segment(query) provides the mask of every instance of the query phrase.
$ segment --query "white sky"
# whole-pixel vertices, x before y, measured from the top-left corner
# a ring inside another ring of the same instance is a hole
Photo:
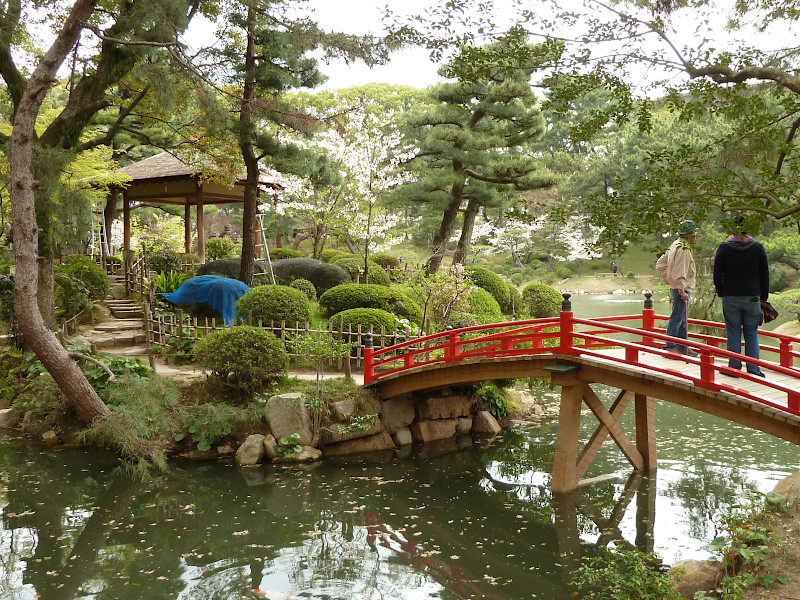
[[[330,79],[318,89],[335,89],[370,83],[388,83],[403,84],[421,88],[443,81],[436,73],[438,66],[432,62],[424,49],[407,49],[393,54],[390,64],[370,69],[361,63],[346,65],[342,60],[320,65],[322,71]],[[325,30],[356,34],[384,35],[382,17],[387,4],[398,15],[421,14],[435,2],[431,0],[307,0],[305,6],[313,12],[310,16]],[[677,45],[694,47],[705,37],[717,40],[716,46],[729,45],[733,42],[733,36],[724,27],[724,18],[731,0],[721,0],[718,12],[711,11],[717,23],[712,26],[713,32],[710,37],[701,18],[695,17],[685,9],[672,16],[677,28]],[[758,45],[765,50],[770,47],[789,45],[796,42],[797,32],[783,30],[780,35],[761,34],[749,35],[750,41],[757,38]],[[186,37],[190,38],[208,38],[213,30],[213,24],[196,19]],[[493,20],[503,20],[503,16],[515,13],[509,8],[515,0],[493,0]],[[560,9],[574,4],[575,11],[581,11],[581,0],[555,0]],[[544,12],[553,9],[545,0],[530,0],[528,8],[539,5]],[[633,84],[640,76],[645,81],[655,75],[643,67],[640,74],[632,73]]]

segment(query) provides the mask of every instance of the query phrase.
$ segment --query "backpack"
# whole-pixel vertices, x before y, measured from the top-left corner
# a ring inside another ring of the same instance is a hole
[[[668,267],[668,263],[667,254],[666,252],[660,256],[656,262],[656,270],[659,276],[664,283],[668,284],[667,277]]]

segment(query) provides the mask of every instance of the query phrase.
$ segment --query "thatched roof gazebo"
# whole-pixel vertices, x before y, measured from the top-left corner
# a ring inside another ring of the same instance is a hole
[[[168,204],[184,206],[184,245],[186,254],[191,252],[191,206],[196,207],[196,219],[198,254],[203,262],[205,258],[205,234],[203,218],[203,205],[208,204],[222,204],[243,203],[244,185],[244,177],[239,178],[231,187],[201,178],[199,168],[194,168],[173,154],[164,152],[125,167],[120,170],[131,178],[131,182],[123,191],[123,248],[126,258],[131,254],[131,238],[130,215],[132,209],[141,204]],[[262,181],[262,187],[280,188],[276,184]]]

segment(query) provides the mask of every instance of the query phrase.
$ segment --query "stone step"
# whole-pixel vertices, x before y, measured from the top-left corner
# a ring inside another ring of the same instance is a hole
[[[109,333],[134,330],[142,330],[144,323],[141,319],[117,319],[99,324],[94,327],[94,331],[102,333]]]
[[[135,346],[139,346],[145,344],[146,338],[144,332],[143,333],[114,336],[96,337],[91,335],[91,342],[98,350],[106,350],[114,348],[119,348]]]
[[[144,315],[142,309],[117,309],[111,308],[110,310],[112,315],[117,319],[126,320],[139,318],[140,320]]]

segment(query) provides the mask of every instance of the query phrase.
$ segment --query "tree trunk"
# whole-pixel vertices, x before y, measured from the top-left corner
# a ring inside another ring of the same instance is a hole
[[[460,183],[454,184],[451,190],[452,199],[450,203],[443,213],[442,220],[439,228],[434,236],[432,244],[432,252],[426,264],[425,270],[429,274],[433,274],[438,271],[445,255],[448,241],[451,236],[453,231],[463,195],[464,185],[463,179]],[[463,171],[463,166],[456,163],[455,168],[456,172]]]
[[[13,234],[16,267],[15,282],[15,312],[26,343],[47,369],[83,421],[88,423],[111,414],[80,369],[47,326],[38,309],[38,265],[37,254],[39,229],[36,221],[34,189],[37,185],[33,172],[33,145],[35,137],[35,122],[44,97],[55,78],[56,71],[77,41],[83,24],[89,20],[97,0],[77,0],[56,40],[36,67],[24,90],[14,119],[9,156],[11,179]]]
[[[453,257],[453,263],[458,264],[465,265],[469,250],[472,235],[474,228],[474,224],[480,204],[476,199],[472,198],[469,202],[466,210],[464,216],[462,231],[458,244]]]
[[[253,7],[249,4],[247,22],[247,42],[245,60],[244,84],[239,124],[239,144],[247,172],[245,181],[243,198],[244,202],[242,247],[239,279],[247,285],[252,285],[253,277],[255,253],[255,218],[258,200],[258,181],[259,177],[258,162],[254,149],[253,134],[255,115],[255,70],[256,66],[255,51],[255,41],[253,35],[253,30],[255,26],[255,15]]]
[[[52,257],[39,256],[38,261],[38,276],[37,303],[41,315],[47,327],[52,329],[55,324],[55,290],[54,261]]]
[[[293,245],[293,250],[299,250],[299,247],[302,241],[309,238],[312,235],[308,232],[304,232],[302,233],[298,233],[295,238]]]

